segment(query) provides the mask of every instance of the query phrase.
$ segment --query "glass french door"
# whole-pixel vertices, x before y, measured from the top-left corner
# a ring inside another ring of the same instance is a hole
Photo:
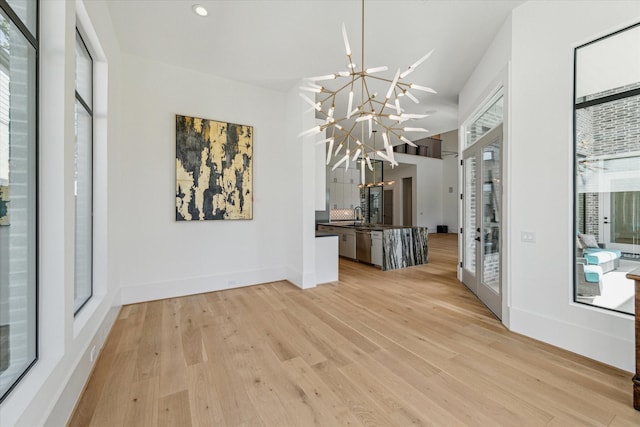
[[[463,152],[463,201],[464,205],[463,238],[462,281],[499,319],[502,314],[501,253],[502,231],[502,125],[498,125]]]
[[[640,191],[618,191],[616,192],[599,193],[599,197],[602,201],[601,205],[600,238],[606,248],[617,249],[624,253],[627,258],[634,259],[640,259]]]

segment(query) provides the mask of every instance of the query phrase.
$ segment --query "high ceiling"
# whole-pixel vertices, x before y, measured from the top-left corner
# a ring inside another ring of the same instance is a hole
[[[227,0],[109,0],[108,5],[121,48],[124,52],[246,83],[280,91],[290,90],[301,78],[327,74],[345,70],[347,65],[341,31],[342,22],[346,25],[356,64],[360,67],[362,34],[361,21],[362,4],[360,0]],[[370,67],[386,65],[390,68],[385,74],[391,79],[397,68],[405,69],[433,48],[435,53],[407,79],[413,83],[434,88],[439,94],[416,93],[422,102],[410,112],[434,114],[417,125],[427,127],[432,135],[457,128],[457,96],[497,32],[513,8],[523,1],[439,0],[367,0],[365,4],[365,66]],[[199,17],[191,10],[195,3],[203,4],[209,11],[208,17]]]

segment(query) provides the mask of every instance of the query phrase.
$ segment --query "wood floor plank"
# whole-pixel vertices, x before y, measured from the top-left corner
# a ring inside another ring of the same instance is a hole
[[[327,361],[313,366],[314,370],[358,419],[364,426],[389,426],[397,423],[383,410],[380,407],[376,400],[369,397],[358,388],[355,383],[346,377],[340,370],[344,365],[337,366],[331,361]]]
[[[225,423],[232,426],[241,425],[249,422],[257,425],[261,423],[256,410],[251,403],[243,383],[239,381],[240,377],[236,372],[237,360],[241,358],[244,349],[231,345],[238,340],[233,337],[241,333],[231,322],[232,317],[228,316],[208,328],[208,332],[203,338],[207,353],[209,357],[207,364],[211,372],[211,381],[218,397]]]
[[[145,379],[138,381],[132,385],[126,414],[125,416],[124,425],[129,426],[151,427],[158,425],[158,401],[159,377],[150,377]]]
[[[109,427],[115,425],[123,425],[129,401],[130,391],[133,385],[132,378],[134,378],[136,358],[136,350],[128,350],[130,351],[117,352],[114,359],[102,392],[96,405],[95,411],[90,423],[88,425],[96,427]]]
[[[632,408],[632,374],[508,331],[456,277],[457,235],[429,235],[429,264],[385,272],[373,267],[340,258],[340,281],[303,291],[285,281],[127,306],[122,308],[68,425],[73,426],[272,426],[276,427],[339,426],[403,426],[412,425],[455,426],[640,426],[640,413]]]
[[[456,419],[455,412],[453,413],[425,395],[405,378],[405,374],[411,378],[420,375],[405,364],[399,363],[397,359],[384,350],[380,350],[370,355],[370,359],[343,369],[346,375],[366,394],[372,397],[382,407],[387,409],[393,418],[396,425],[418,424],[437,425],[461,425],[460,421]],[[374,372],[376,375],[366,375],[367,372]]]
[[[117,352],[121,352],[133,350],[137,350],[142,335],[146,311],[148,306],[144,305],[134,304],[128,312],[128,316],[124,320],[126,325],[122,334],[118,347]]]
[[[180,330],[180,299],[173,299],[163,300],[162,320],[156,331],[161,340],[160,361],[159,368],[160,372],[159,393],[160,397],[171,395],[183,391],[187,389],[187,365],[184,356]]]
[[[180,314],[179,325],[183,352],[187,366],[202,363],[206,357],[201,332],[201,312],[197,304],[194,304],[195,300],[193,296],[182,298],[181,316]]]
[[[191,415],[189,399],[189,393],[186,389],[185,390],[160,398],[158,406],[158,426],[163,427],[189,427],[192,425],[191,420]]]
[[[116,356],[116,352],[125,324],[125,319],[119,315],[113,326],[94,366],[92,373],[87,382],[81,398],[77,404],[73,414],[68,424],[71,426],[85,426],[89,425],[104,389]],[[107,388],[106,393],[113,392]]]
[[[190,395],[189,404],[190,402],[191,418],[194,426],[203,427],[224,425],[224,421],[223,410],[220,404],[220,397],[218,396],[211,370],[207,363],[199,363],[188,367],[188,388]]]
[[[152,301],[147,304],[146,316],[143,323],[140,340],[137,350],[136,376],[139,381],[155,377],[159,377],[159,372],[161,345],[161,338],[158,332],[158,324],[162,323],[163,301]]]
[[[341,400],[301,357],[297,357],[283,362],[285,369],[285,374],[296,386],[301,401],[310,408],[313,414],[314,425],[343,426],[358,426],[362,425],[358,420],[356,416],[350,412],[345,404]]]

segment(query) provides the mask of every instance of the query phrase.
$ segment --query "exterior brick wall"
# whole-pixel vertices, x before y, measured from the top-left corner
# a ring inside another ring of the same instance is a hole
[[[601,167],[592,162],[588,163],[581,162],[579,158],[604,157],[619,154],[640,152],[640,96],[634,96],[581,109],[576,111],[576,151],[578,158],[578,181],[582,170],[592,167]],[[604,237],[599,235],[601,197],[600,193],[585,193],[584,200],[579,196],[576,209],[578,231],[589,234],[594,234],[600,242]],[[640,87],[640,83],[631,85],[596,94],[579,99],[578,102],[602,97]],[[584,230],[579,229],[584,226]]]

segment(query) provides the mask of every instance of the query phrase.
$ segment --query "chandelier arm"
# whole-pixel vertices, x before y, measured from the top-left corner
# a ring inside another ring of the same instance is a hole
[[[389,132],[395,136],[396,136],[399,140],[401,135],[400,135],[394,131],[394,128],[390,128],[389,131]],[[391,142],[390,143],[392,146]]]
[[[345,84],[338,89],[334,91],[326,90],[326,87],[323,93],[327,93],[329,94],[327,97],[320,101],[321,104],[323,104],[328,100],[335,96],[343,90],[349,86],[352,85],[357,78],[356,79],[352,79],[352,81]]]
[[[328,93],[328,96],[320,101],[319,101],[321,105],[333,97],[335,97],[339,91],[326,91],[323,93]]]
[[[375,115],[375,109],[373,104],[372,101],[374,99],[371,95],[369,91],[369,89],[365,79],[364,78],[362,79],[364,88],[366,90],[367,98],[368,98],[367,101],[363,103],[363,106],[368,103],[371,109],[371,113],[372,111]]]
[[[392,83],[394,81],[391,79],[374,75],[367,74],[368,79],[369,78],[378,80],[383,81],[388,83]],[[398,81],[397,85],[399,83]]]

